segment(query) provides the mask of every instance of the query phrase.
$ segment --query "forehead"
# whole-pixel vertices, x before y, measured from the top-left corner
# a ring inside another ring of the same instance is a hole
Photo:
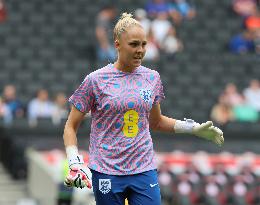
[[[133,40],[146,41],[146,35],[144,29],[140,26],[133,26],[129,28],[125,31],[127,32],[122,33],[122,38],[125,40],[129,41]]]

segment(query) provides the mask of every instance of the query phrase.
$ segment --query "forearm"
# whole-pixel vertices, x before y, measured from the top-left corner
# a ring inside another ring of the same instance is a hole
[[[175,131],[174,128],[176,120],[177,119],[170,118],[166,116],[162,115],[161,114],[160,119],[156,124],[152,125],[151,124],[151,129],[155,131],[166,132],[173,132]]]
[[[68,117],[68,119],[65,125],[64,132],[63,136],[66,153],[70,164],[72,164],[75,162],[70,162],[71,161],[75,161],[75,160],[79,154],[78,155],[77,141],[77,137],[76,137],[78,129],[82,120],[83,120],[85,114],[79,111],[73,106],[70,113]],[[77,160],[80,161],[80,159]]]
[[[77,142],[76,131],[73,127],[71,127],[66,124],[64,130],[63,138],[65,147],[72,146],[77,146]]]
[[[153,130],[158,131],[169,132],[182,133],[193,134],[196,136],[201,137],[205,139],[210,140],[217,144],[221,146],[224,142],[223,132],[218,128],[213,126],[213,124],[210,120],[205,123],[200,124],[196,122],[191,119],[185,119],[185,121],[178,120],[174,119],[161,115],[159,119],[155,124],[151,125],[153,129]]]
[[[184,121],[171,118],[167,117],[168,116],[161,115],[158,121],[152,127],[153,130],[156,131],[166,132],[177,133],[187,133],[191,134],[192,132],[192,130],[195,124],[199,124],[190,119]]]
[[[77,139],[76,134],[77,132],[73,127],[69,126],[66,124],[64,129],[64,133],[63,138],[64,138],[64,142],[66,153],[69,163],[70,166],[74,164],[82,163],[83,161],[83,159],[79,154],[77,146]]]
[[[161,105],[157,104],[156,105],[155,104],[150,112],[149,121],[150,128],[155,131],[167,132],[174,133],[190,133],[191,135],[194,126],[199,123],[194,122],[193,120],[185,119],[185,121],[179,120],[172,118],[170,118],[161,114],[160,106]]]

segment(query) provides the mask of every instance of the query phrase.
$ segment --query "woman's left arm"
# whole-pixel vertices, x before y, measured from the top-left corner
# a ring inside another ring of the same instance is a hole
[[[193,120],[189,119],[186,119],[183,121],[167,117],[161,114],[160,104],[154,104],[150,112],[149,121],[150,128],[155,131],[182,133],[194,134],[195,136],[203,138],[212,141],[220,146],[224,143],[224,139],[222,129],[221,131],[218,127],[214,127],[212,122],[208,121],[204,123],[198,123]]]
[[[154,104],[150,112],[149,121],[150,128],[155,131],[170,132],[174,132],[174,127],[176,120],[172,118],[167,117],[161,114],[161,111],[160,104]]]

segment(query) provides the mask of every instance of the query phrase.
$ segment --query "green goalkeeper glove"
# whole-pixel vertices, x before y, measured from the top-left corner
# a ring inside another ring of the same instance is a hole
[[[223,133],[218,127],[214,127],[212,121],[208,121],[205,123],[200,124],[191,119],[185,119],[185,121],[176,120],[174,127],[176,133],[187,133],[194,134],[194,135],[211,141],[215,143],[220,146],[223,145],[224,141]]]

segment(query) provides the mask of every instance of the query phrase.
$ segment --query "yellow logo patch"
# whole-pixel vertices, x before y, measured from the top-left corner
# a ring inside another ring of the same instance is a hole
[[[138,112],[137,112],[134,110],[128,110],[124,115],[124,121],[123,132],[126,137],[130,137],[131,138],[136,137],[139,130],[138,126],[138,122],[139,118]]]

